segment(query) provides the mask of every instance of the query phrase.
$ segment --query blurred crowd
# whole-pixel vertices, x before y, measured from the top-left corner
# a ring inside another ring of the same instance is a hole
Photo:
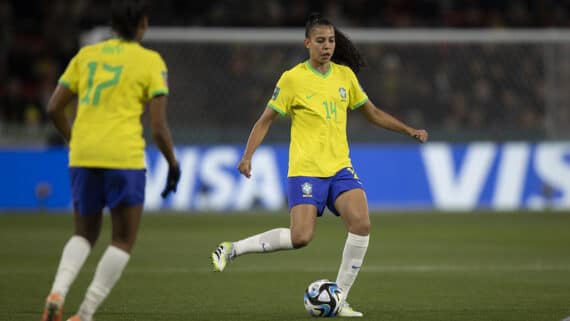
[[[267,26],[278,27],[303,25],[308,13],[314,11],[321,12],[341,26],[370,27],[530,27],[569,26],[570,1],[566,0],[409,0],[389,0],[385,1],[361,0],[225,0],[200,1],[171,0],[157,3],[154,21],[160,24],[215,26]]]
[[[361,46],[370,66],[362,72],[362,81],[372,98],[389,111],[409,121],[456,130],[474,129],[479,130],[503,126],[539,130],[544,126],[544,65],[539,46],[527,45],[498,46],[467,45],[451,48],[444,46],[420,46],[412,48],[402,45],[374,46]],[[466,0],[427,0],[423,1],[401,0],[376,1],[368,0],[264,0],[221,0],[199,1],[172,0],[168,1],[151,1],[150,25],[171,26],[213,26],[302,27],[309,12],[320,11],[339,27],[422,28],[521,28],[570,27],[570,0]],[[96,26],[108,24],[108,0],[42,0],[32,1],[0,0],[0,130],[11,125],[22,126],[32,133],[46,123],[45,106],[61,72],[79,47],[79,34]],[[281,72],[297,58],[302,59],[303,47],[293,58],[280,50],[256,60],[256,48],[228,48],[227,61],[215,65],[235,76],[217,80],[217,87],[235,91],[234,105],[252,109],[237,116],[227,114],[226,106],[210,109],[201,121],[202,125],[211,122],[213,126],[236,125],[236,120],[244,120],[236,126],[250,127]],[[206,90],[179,79],[178,86],[189,85],[194,87],[187,90],[201,97],[193,99],[212,105]],[[176,59],[177,49],[170,54],[166,53],[167,64]],[[254,62],[266,61],[267,68],[255,67]],[[204,71],[204,77],[215,73]]]
[[[545,78],[542,46],[538,44],[455,44],[429,43],[425,44],[367,44],[358,46],[367,62],[367,66],[359,74],[361,85],[376,105],[405,121],[416,126],[445,129],[448,134],[480,133],[485,132],[489,135],[479,139],[510,137],[492,135],[513,131],[530,135],[539,134],[544,126],[545,100]],[[172,88],[171,105],[176,114],[172,119],[173,125],[184,125],[198,128],[208,124],[216,124],[225,130],[238,126],[250,126],[263,110],[281,73],[285,70],[306,59],[305,48],[299,44],[276,45],[258,44],[239,45],[201,44],[199,50],[192,44],[151,43],[177,69],[169,71]],[[366,134],[373,133],[372,126],[363,126],[365,119],[355,112],[348,127],[353,138],[354,132],[364,128]]]

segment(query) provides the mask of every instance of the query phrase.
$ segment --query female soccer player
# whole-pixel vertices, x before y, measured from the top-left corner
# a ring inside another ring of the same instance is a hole
[[[375,106],[361,88],[355,75],[363,64],[360,54],[348,38],[329,21],[317,15],[312,15],[307,22],[304,43],[309,52],[309,59],[284,72],[279,80],[266,109],[254,125],[238,168],[239,172],[248,178],[251,176],[251,160],[256,149],[262,142],[272,122],[279,114],[291,116],[291,140],[289,154],[288,183],[288,200],[290,211],[290,228],[277,228],[234,242],[222,242],[211,255],[214,271],[223,271],[227,264],[240,255],[302,248],[312,240],[317,217],[322,215],[326,205],[332,213],[343,218],[348,233],[336,282],[343,289],[346,299],[362,265],[369,241],[370,220],[364,188],[351,164],[346,134],[347,110],[359,109],[370,122],[378,126],[410,136],[423,143],[427,140],[428,132],[409,127]],[[338,315],[342,317],[362,317],[362,313],[352,309],[344,300]]]
[[[118,37],[82,48],[70,62],[60,79],[48,105],[48,112],[54,125],[70,145],[69,161],[74,217],[75,233],[64,247],[53,285],[47,299],[42,321],[61,321],[64,301],[68,290],[81,268],[100,234],[103,208],[107,206],[110,210],[112,222],[112,241],[99,261],[94,278],[76,315],[71,317],[69,321],[91,321],[93,315],[118,280],[129,259],[135,240],[143,209],[145,186],[145,167],[143,130],[140,119],[147,102],[150,116],[150,124],[154,140],[169,164],[169,171],[163,197],[176,190],[180,172],[166,118],[166,110],[168,90],[166,65],[158,53],[144,48],[139,44],[146,30],[148,6],[145,0],[118,0],[112,2],[111,19],[112,28]],[[64,109],[72,100],[75,95],[78,99],[77,114],[72,129],[69,124]]]

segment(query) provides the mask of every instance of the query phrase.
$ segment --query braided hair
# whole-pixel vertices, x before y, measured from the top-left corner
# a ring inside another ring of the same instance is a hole
[[[335,34],[335,50],[331,59],[333,62],[347,66],[352,69],[356,75],[362,67],[367,66],[362,56],[359,51],[348,37],[331,23],[328,19],[321,17],[321,15],[317,13],[313,13],[308,17],[305,28],[305,37],[309,38],[310,33],[315,26],[329,26],[333,27]]]

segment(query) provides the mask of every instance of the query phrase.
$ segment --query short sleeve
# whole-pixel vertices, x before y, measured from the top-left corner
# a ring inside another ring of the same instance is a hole
[[[280,78],[274,90],[271,98],[267,105],[282,115],[288,115],[292,104],[294,93],[293,83],[290,77],[286,71]]]
[[[78,90],[79,76],[78,59],[78,55],[75,55],[69,63],[64,72],[59,79],[58,83],[63,85],[70,89],[74,93],[76,94]]]
[[[154,53],[151,57],[148,67],[149,73],[149,81],[147,95],[147,99],[151,99],[156,96],[161,95],[169,95],[168,82],[168,73],[166,65],[162,58],[158,53]]]
[[[358,108],[368,101],[368,97],[362,88],[356,76],[353,71],[349,69],[350,92],[349,99],[349,108],[353,110]]]

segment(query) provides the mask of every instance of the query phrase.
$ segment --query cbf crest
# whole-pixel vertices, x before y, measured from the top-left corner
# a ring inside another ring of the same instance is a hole
[[[305,182],[301,187],[302,189],[303,197],[312,197],[312,184]]]
[[[342,87],[340,87],[339,90],[340,97],[343,99],[346,99],[347,98],[347,94],[346,90]]]

